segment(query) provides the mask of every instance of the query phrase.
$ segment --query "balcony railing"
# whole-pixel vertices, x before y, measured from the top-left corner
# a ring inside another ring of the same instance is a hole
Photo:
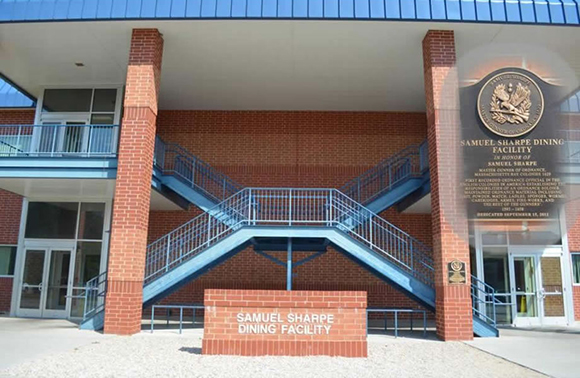
[[[0,157],[112,157],[117,155],[117,146],[119,130],[119,125],[56,125],[0,125]]]

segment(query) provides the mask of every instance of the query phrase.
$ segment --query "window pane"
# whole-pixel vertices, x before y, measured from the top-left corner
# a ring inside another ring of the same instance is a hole
[[[495,232],[491,231],[493,232],[486,232],[482,234],[482,243],[485,245],[503,245],[507,244],[507,235],[505,231],[499,231]]]
[[[90,124],[95,125],[112,125],[114,122],[114,114],[92,114]]]
[[[79,226],[78,239],[88,239],[101,240],[102,238],[104,219],[104,215],[105,203],[81,203],[81,211],[79,219]]]
[[[85,285],[87,281],[97,276],[100,270],[101,250],[101,242],[77,242],[76,258],[73,281],[73,286],[77,287],[81,287]]]
[[[54,202],[29,202],[25,236],[27,238],[46,238],[73,239],[75,235],[76,224],[78,207],[78,203],[64,202],[60,203]]]
[[[525,221],[523,222],[514,224],[513,231],[510,230],[509,237],[510,244],[515,245],[561,245],[561,235],[559,221]]]
[[[92,111],[95,112],[114,112],[115,108],[117,91],[116,89],[96,89],[95,92]]]
[[[44,91],[43,108],[43,112],[89,112],[90,108],[92,93],[92,89],[48,89]]]
[[[16,257],[16,253],[17,247],[15,246],[0,246],[0,275],[14,275],[14,269]]]
[[[573,280],[574,284],[580,284],[580,254],[572,254],[573,277]]]

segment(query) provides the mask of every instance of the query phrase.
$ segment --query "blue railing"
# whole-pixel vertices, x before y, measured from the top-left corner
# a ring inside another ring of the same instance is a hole
[[[495,328],[497,327],[497,321],[496,306],[502,304],[497,299],[495,289],[491,286],[473,275],[471,275],[471,287],[472,307],[473,315],[479,318],[491,326]]]
[[[352,20],[411,20],[424,21],[517,23],[575,25],[579,24],[579,12],[580,6],[577,0],[266,0],[85,0],[0,0],[0,22],[62,21],[148,19],[286,19],[335,20],[339,19]]]
[[[242,227],[265,226],[315,226],[336,228],[390,261],[425,284],[433,287],[433,262],[430,256],[430,248],[342,193],[335,189],[246,188],[228,198],[213,209],[200,215],[162,237],[148,246],[145,273],[145,284],[158,278],[222,240]]]
[[[84,297],[84,301],[83,322],[89,319],[104,309],[105,305],[105,298],[107,287],[107,273],[106,271],[88,281],[85,285],[84,293],[81,295]]]
[[[366,204],[392,189],[410,178],[416,177],[420,177],[429,170],[429,165],[427,141],[425,141],[419,145],[410,146],[389,157],[380,162],[375,166],[347,183],[340,190],[341,192],[361,203]]]
[[[154,331],[155,319],[155,309],[166,309],[166,326],[169,327],[170,318],[169,320],[170,311],[175,309],[179,311],[179,323],[178,321],[179,328],[179,332],[181,335],[183,328],[183,324],[184,310],[192,310],[192,325],[196,325],[196,310],[204,310],[205,308],[204,304],[178,305],[161,305],[153,305],[151,309],[151,333],[155,332]]]
[[[0,125],[0,157],[113,157],[117,155],[117,148],[119,129],[119,125]]]
[[[180,180],[187,185],[203,192],[204,194],[217,203],[227,198],[240,191],[243,187],[224,174],[220,172],[207,163],[197,157],[184,148],[174,143],[166,143],[160,138],[156,136],[154,159],[154,165],[166,175],[172,175]]]

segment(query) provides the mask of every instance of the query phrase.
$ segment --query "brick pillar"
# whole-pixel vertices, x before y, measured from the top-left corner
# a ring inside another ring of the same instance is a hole
[[[468,230],[465,210],[459,191],[458,181],[462,171],[460,167],[461,158],[458,141],[461,133],[459,119],[458,90],[458,81],[455,66],[456,57],[453,31],[439,31],[429,30],[423,41],[424,78],[425,82],[431,188],[432,231],[433,237],[433,256],[435,265],[436,313],[437,335],[444,340],[468,340],[473,338],[471,298],[470,297]],[[455,258],[466,263],[467,284],[448,284],[447,273],[447,264]]]
[[[151,186],[156,119],[163,47],[163,38],[157,29],[135,29],[132,34],[124,101],[124,112],[120,136],[118,166],[113,211],[108,269],[108,283],[105,313],[105,333],[124,334],[128,335],[141,331],[142,295],[150,204]]]

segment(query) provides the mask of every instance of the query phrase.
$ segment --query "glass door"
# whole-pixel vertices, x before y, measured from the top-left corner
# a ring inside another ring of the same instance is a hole
[[[83,126],[88,124],[88,117],[72,117],[43,120],[42,126],[34,127],[33,143],[34,149],[32,150],[42,156],[60,156],[68,154],[75,154],[84,153],[88,151],[89,128]]]
[[[565,307],[564,288],[562,274],[562,260],[561,256],[548,256],[540,256],[541,276],[540,298],[542,313],[542,324],[547,325],[566,325],[567,323]]]
[[[44,282],[43,278],[45,274],[45,262],[48,249],[25,249],[24,267],[22,276],[19,307],[18,315],[28,317],[41,317],[42,313],[44,294],[43,286]]]
[[[538,272],[538,255],[519,255],[510,254],[511,287],[512,299],[512,312],[514,316],[514,325],[519,326],[529,326],[540,325],[539,299]]]
[[[45,276],[46,288],[45,307],[44,305],[43,317],[58,318],[66,318],[68,313],[68,296],[70,280],[71,266],[72,250],[68,249],[52,249],[50,252],[50,258],[47,272]]]
[[[60,248],[51,249],[47,248],[31,248],[25,250],[25,255],[21,286],[19,308],[18,315],[28,317],[66,318],[70,307],[69,298],[71,269],[72,265],[72,249]]]

